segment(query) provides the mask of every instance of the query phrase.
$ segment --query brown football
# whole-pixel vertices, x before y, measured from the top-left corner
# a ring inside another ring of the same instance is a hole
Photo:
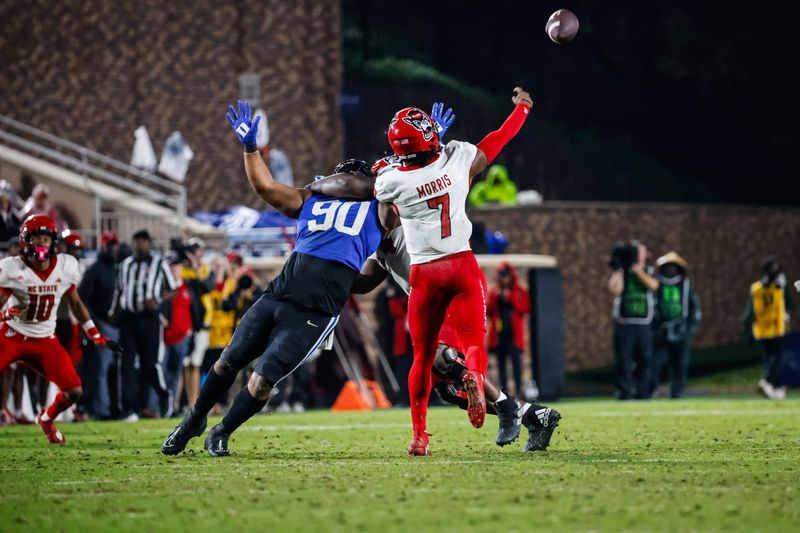
[[[562,44],[572,41],[578,32],[579,26],[579,22],[574,13],[566,9],[559,9],[551,15],[546,24],[546,32],[549,38],[554,42],[558,44]]]

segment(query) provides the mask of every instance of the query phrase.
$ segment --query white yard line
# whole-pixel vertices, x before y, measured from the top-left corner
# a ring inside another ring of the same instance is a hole
[[[682,410],[660,411],[645,412],[637,411],[608,411],[593,413],[589,416],[598,417],[669,417],[694,416],[775,416],[800,415],[800,409],[749,409],[745,410],[732,408],[731,410],[706,410],[702,409],[692,410]]]
[[[120,483],[126,480],[100,479],[73,480],[59,480],[50,482],[51,485],[73,485],[93,483]]]
[[[340,424],[308,424],[274,425],[246,425],[241,427],[238,431],[269,431],[273,432],[282,431],[322,431],[345,430],[395,428],[410,428],[410,423],[405,422],[401,423],[362,423]],[[434,424],[438,426],[447,425],[462,425],[468,422],[464,421],[453,421],[437,422]],[[139,431],[145,433],[164,433],[164,429],[147,428]]]

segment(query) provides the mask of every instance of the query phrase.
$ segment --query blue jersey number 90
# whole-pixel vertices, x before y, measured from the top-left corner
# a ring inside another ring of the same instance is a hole
[[[322,231],[326,231],[333,227],[339,232],[349,235],[354,236],[359,234],[363,226],[370,208],[370,202],[344,202],[337,200],[316,202],[312,207],[312,212],[317,218],[308,221],[307,227],[310,232]],[[358,205],[358,210],[350,226],[346,225],[346,220],[350,212],[352,206]]]

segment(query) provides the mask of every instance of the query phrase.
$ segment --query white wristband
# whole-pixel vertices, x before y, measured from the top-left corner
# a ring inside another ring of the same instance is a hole
[[[96,329],[96,327],[93,321],[93,320],[90,319],[85,322],[82,325],[83,330],[88,334],[91,329]]]

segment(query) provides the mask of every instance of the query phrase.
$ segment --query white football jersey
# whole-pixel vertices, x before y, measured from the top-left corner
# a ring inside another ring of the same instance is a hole
[[[470,185],[469,171],[477,152],[477,146],[465,142],[451,141],[444,147],[436,161],[422,168],[408,171],[396,167],[386,171],[376,178],[375,195],[379,201],[393,204],[399,214],[412,264],[425,263],[470,249],[469,239],[472,232],[472,225],[467,216],[465,207]]]
[[[24,263],[21,257],[10,257],[0,260],[0,291],[12,294],[7,305],[22,307],[21,315],[8,321],[8,325],[17,332],[27,336],[41,338],[53,336],[55,330],[57,309],[62,298],[67,291],[76,289],[80,279],[80,269],[77,259],[68,254],[59,254],[52,258],[49,271],[37,272]]]

